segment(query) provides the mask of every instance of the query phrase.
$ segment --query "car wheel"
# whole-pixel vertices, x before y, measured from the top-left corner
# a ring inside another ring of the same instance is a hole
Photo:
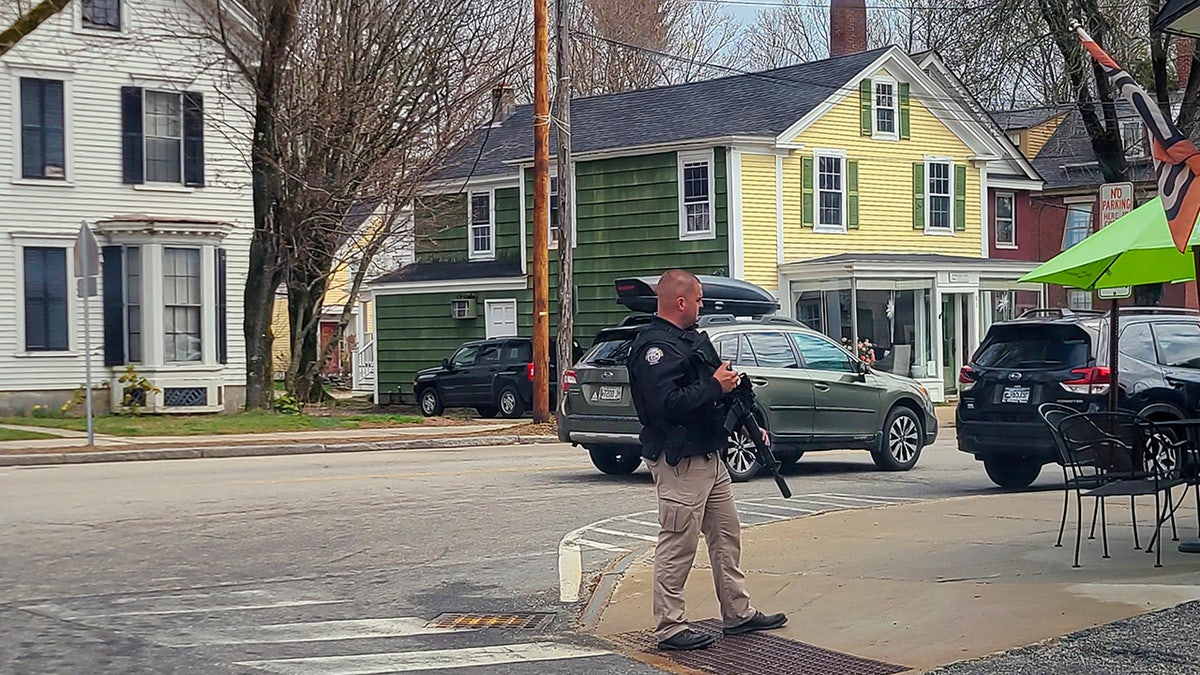
[[[733,482],[745,482],[756,476],[762,470],[762,465],[758,462],[754,445],[745,432],[739,429],[731,435],[724,459],[730,477]]]
[[[499,412],[503,417],[511,419],[520,417],[524,413],[524,408],[519,395],[515,389],[511,387],[505,387],[499,394],[497,398],[497,405]]]
[[[421,411],[424,416],[429,417],[441,415],[444,411],[444,404],[435,387],[428,387],[421,392],[419,399]]]
[[[497,408],[490,406],[484,407],[477,407],[476,410],[478,414],[481,418],[488,418],[486,419],[494,418],[498,412]]]
[[[983,461],[985,470],[988,476],[997,486],[1010,489],[1021,489],[1030,486],[1038,477],[1042,468],[1042,463],[1037,460],[1025,458],[1001,456],[984,456]]]
[[[917,463],[923,445],[921,423],[915,413],[907,407],[898,406],[890,412],[884,425],[879,448],[873,454],[873,460],[880,469],[891,471],[908,471]]]
[[[603,473],[613,475],[625,475],[633,473],[641,463],[640,447],[632,446],[592,446],[587,448],[592,462]]]

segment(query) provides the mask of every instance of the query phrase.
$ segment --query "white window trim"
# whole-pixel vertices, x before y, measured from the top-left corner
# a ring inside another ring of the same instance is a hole
[[[74,254],[73,245],[75,237],[29,236],[14,232],[13,237],[16,241],[15,252],[16,294],[15,303],[19,350],[14,356],[32,358],[76,357],[81,355],[79,342],[77,335],[78,324],[81,319],[77,307],[78,288],[72,272],[74,268]],[[43,350],[29,351],[26,346],[24,267],[24,248],[63,248],[66,252],[65,257],[67,292],[67,350],[47,351]],[[93,313],[93,320],[98,316]]]
[[[954,220],[955,210],[955,174],[954,161],[953,157],[933,156],[925,156],[924,180],[925,224],[924,234],[935,236],[955,236],[955,224]],[[932,203],[930,189],[930,167],[934,164],[946,164],[949,168],[949,198],[950,202],[949,215],[949,227],[944,229],[931,227],[931,209]]]
[[[677,180],[679,227],[679,241],[708,240],[716,239],[716,222],[717,218],[715,202],[715,154],[713,150],[709,149],[701,151],[677,153]],[[684,169],[686,163],[706,162],[708,166],[708,186],[709,230],[700,232],[687,232],[687,217],[685,204]]]
[[[9,66],[12,95],[12,120],[14,157],[11,183],[18,185],[23,185],[47,187],[74,187],[74,155],[72,142],[74,113],[73,106],[73,89],[74,71],[53,68]],[[23,169],[21,89],[20,82],[22,78],[57,80],[63,82],[63,105],[64,125],[63,132],[65,177],[61,179],[23,177]]]
[[[503,299],[488,299],[484,301],[485,309],[484,315],[485,323],[485,339],[489,339],[507,337],[516,337],[519,333],[519,302],[514,298],[505,298]],[[490,314],[489,309],[494,306],[501,305],[513,306],[514,328],[515,332],[511,335],[500,336],[492,332],[492,325],[489,319]]]
[[[177,245],[165,243],[157,247],[158,262],[156,266],[158,277],[155,281],[164,289],[157,299],[159,316],[155,338],[163,342],[161,364],[170,367],[180,365],[209,366],[213,360],[209,357],[215,350],[215,315],[216,311],[215,300],[210,304],[208,286],[212,285],[215,275],[209,271],[206,259],[211,257],[210,253],[215,247],[199,245],[192,242],[187,245]],[[165,296],[165,258],[167,248],[196,251],[199,257],[200,275],[199,281],[201,293],[199,309],[200,313],[200,352],[201,356],[200,360],[172,361],[167,358],[165,339],[165,316],[168,305]],[[143,363],[146,361],[146,314],[143,308]],[[208,318],[210,314],[214,317],[214,325],[212,330],[208,324]],[[145,275],[146,266],[143,258],[143,279]],[[143,292],[143,307],[145,307],[146,294]],[[143,291],[146,289],[143,281]]]
[[[872,126],[872,139],[899,141],[900,112],[899,105],[899,89],[897,80],[889,76],[878,76],[871,79],[871,104]],[[877,102],[877,93],[876,88],[877,84],[891,84],[892,90],[893,132],[883,132],[878,129]]]
[[[577,217],[578,205],[576,201],[572,201],[571,226],[572,250],[578,248],[578,240]],[[547,238],[549,250],[557,250],[559,247],[558,242],[553,239],[548,232]],[[558,176],[556,168],[552,168],[550,175],[552,181],[557,180]],[[576,197],[578,195],[578,191],[573,181],[573,185]],[[573,170],[572,175],[573,179],[577,179],[577,175]],[[561,220],[561,205],[559,215]],[[552,190],[551,195],[556,193]],[[523,214],[525,209],[522,209]]]
[[[1146,145],[1144,124],[1138,120],[1120,120],[1119,127],[1124,152],[1126,157],[1133,159],[1141,159],[1148,156]],[[1125,147],[1125,131],[1128,126],[1136,127],[1138,132],[1138,138],[1136,146],[1133,153],[1130,152],[1131,148]]]
[[[495,189],[487,190],[473,190],[468,193],[467,208],[467,225],[468,261],[488,261],[496,259]],[[472,203],[475,196],[487,193],[489,201],[489,242],[487,250],[475,251],[474,242],[473,228],[474,224]]]
[[[995,224],[994,228],[995,238],[995,245],[997,249],[1014,250],[1018,248],[1016,241],[1017,235],[1017,214],[1015,197],[1015,193],[1011,192],[995,192],[995,199],[997,203],[1003,197],[1008,198],[1012,203],[1011,214],[1013,241],[1009,242],[1003,242],[999,240],[999,211],[998,207],[994,207],[995,219]]]
[[[1065,245],[1068,229],[1068,221],[1073,207],[1081,206],[1085,206],[1089,216],[1087,237],[1095,232],[1095,220],[1097,215],[1096,203],[1094,197],[1067,197],[1063,199],[1063,204],[1067,212],[1064,218],[1063,229],[1063,233],[1060,239],[1060,251],[1067,250]]]
[[[843,149],[813,148],[813,207],[812,220],[814,233],[843,234],[847,232],[848,209],[848,183],[847,152]],[[841,222],[839,226],[822,224],[820,220],[820,161],[822,157],[841,159]]]
[[[184,111],[183,92],[172,88],[165,88],[154,87],[150,88],[142,88],[142,157],[143,161],[142,174],[145,183],[133,186],[136,190],[139,185],[150,191],[160,191],[175,192],[177,187],[181,192],[192,192],[194,189],[184,185],[186,169],[184,153],[185,147]],[[178,97],[180,106],[179,122],[180,126],[179,149],[179,181],[151,181],[148,176],[148,142],[149,136],[146,132],[147,97],[150,93],[174,95]]]
[[[72,33],[91,37],[100,36],[105,36],[118,39],[129,39],[133,37],[130,24],[131,13],[129,0],[120,0],[120,30],[111,30],[85,27],[82,22],[82,2],[77,1],[72,3],[73,7]]]

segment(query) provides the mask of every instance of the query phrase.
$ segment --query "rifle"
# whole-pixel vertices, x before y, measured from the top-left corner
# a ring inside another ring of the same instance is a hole
[[[755,405],[755,396],[752,383],[744,372],[739,379],[739,383],[727,397],[727,412],[723,427],[730,438],[740,428],[744,429],[754,444],[756,458],[759,463],[770,471],[784,498],[790,498],[793,494],[780,472],[780,465],[769,446],[764,442],[761,429],[753,412]]]

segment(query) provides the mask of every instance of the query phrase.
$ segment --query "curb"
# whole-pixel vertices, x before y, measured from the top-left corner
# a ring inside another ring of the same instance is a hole
[[[634,562],[646,554],[654,545],[648,544],[624,555],[613,562],[602,572],[595,588],[590,595],[580,616],[579,623],[582,629],[587,632],[593,634],[604,611],[614,595],[617,582]]]
[[[308,454],[416,450],[452,447],[478,447],[559,443],[556,436],[541,436],[498,435],[498,436],[464,437],[347,443],[300,443],[296,444],[207,446],[191,448],[151,448],[139,450],[118,450],[101,452],[49,453],[17,455],[0,455],[0,466],[24,466],[183,459],[220,458]]]

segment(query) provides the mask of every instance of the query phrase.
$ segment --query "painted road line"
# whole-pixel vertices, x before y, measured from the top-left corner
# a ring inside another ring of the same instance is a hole
[[[629,552],[630,549],[591,540],[579,538],[574,541],[580,545],[607,551],[616,552]]]
[[[819,512],[813,509],[806,509],[795,507],[771,504],[767,504],[759,502],[743,501],[738,501],[739,505],[743,504],[754,507],[784,510],[809,515]]]
[[[67,613],[64,608],[52,604],[34,605],[22,607],[23,610],[40,612],[45,613],[60,619],[69,621],[130,616],[159,616],[260,610],[342,604],[348,601],[342,600],[334,601],[307,601],[283,602],[254,605],[231,605],[162,610],[139,610],[123,612],[110,612],[74,614]]]
[[[788,518],[789,516],[777,513],[767,513],[755,511],[743,508],[739,503],[738,510],[739,514],[756,516],[766,518],[769,520],[779,520]]]
[[[623,518],[623,521],[639,525],[656,529],[660,528],[660,523],[634,519],[635,518]]]
[[[590,531],[614,536],[626,537],[651,542],[657,542],[658,538],[654,536],[632,533],[625,532],[596,527],[592,527]]]
[[[375,638],[392,638],[476,631],[476,628],[459,628],[429,627],[426,619],[419,617],[395,617],[387,618],[340,620],[276,624],[248,627],[239,627],[237,636],[199,631],[193,631],[176,634],[166,638],[159,636],[156,642],[174,648],[188,648],[212,645],[266,644],[332,641]]]
[[[565,660],[608,655],[612,652],[574,647],[552,642],[535,642],[531,643],[455,649],[365,654],[236,662],[235,665],[258,669],[282,675],[363,675],[500,665],[516,663]]]
[[[824,497],[828,497],[859,502],[889,504],[894,504],[906,502],[916,502],[921,500],[915,498],[897,497],[886,497],[870,495],[854,495],[835,493],[821,493],[813,496]]]

